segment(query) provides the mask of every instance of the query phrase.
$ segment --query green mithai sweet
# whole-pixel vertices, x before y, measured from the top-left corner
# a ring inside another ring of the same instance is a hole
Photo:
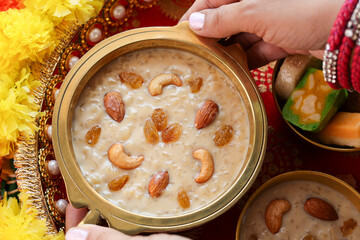
[[[345,89],[335,90],[328,86],[328,84],[324,81],[324,77],[322,71],[317,69],[309,68],[305,73],[283,108],[282,114],[285,119],[294,125],[306,131],[317,132],[327,125],[327,124],[347,98],[348,94]]]

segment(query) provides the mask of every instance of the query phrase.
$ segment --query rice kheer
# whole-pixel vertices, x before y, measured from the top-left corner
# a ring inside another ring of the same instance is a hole
[[[277,240],[291,239],[298,240],[320,240],[324,239],[333,240],[343,239],[354,240],[359,238],[360,234],[360,228],[357,226],[360,222],[360,214],[358,210],[345,196],[333,189],[323,184],[310,181],[298,180],[294,180],[275,185],[259,195],[251,204],[247,210],[242,220],[239,240],[269,240],[267,239]],[[267,224],[265,218],[267,206],[273,201],[278,199],[287,201],[291,208],[283,214],[281,226],[276,233],[272,233]],[[335,211],[335,218],[331,219],[326,212],[325,207],[313,207],[317,204],[312,203],[313,206],[309,208],[308,199],[320,199],[330,205]],[[315,208],[318,209],[319,214],[315,212]]]
[[[96,73],[82,92],[75,109],[72,124],[72,142],[76,158],[84,176],[97,192],[112,203],[128,211],[149,216],[169,216],[191,211],[205,206],[227,190],[236,179],[242,167],[249,148],[249,121],[243,100],[226,75],[209,62],[193,54],[173,49],[158,48],[137,51],[121,56],[105,66]],[[162,141],[159,130],[160,139],[154,143],[149,143],[144,135],[144,126],[157,108],[163,109],[167,117],[167,125],[180,124],[181,132],[178,139],[169,143]],[[108,152],[110,147],[118,143],[122,145],[125,153],[129,156],[145,156],[140,166],[130,169],[123,169],[116,166],[109,160]],[[103,99],[106,93],[116,91],[120,93],[125,107],[124,118],[119,122],[110,117],[105,108]],[[194,126],[195,117],[199,108],[209,99],[218,105],[218,113],[213,122],[204,128],[198,129]],[[203,163],[193,157],[194,150],[205,149],[212,155],[214,170],[209,179],[202,183],[195,182]],[[149,84],[154,77],[166,73],[176,74],[182,80],[182,86],[171,85],[163,87],[161,94],[154,96],[149,93]],[[168,183],[160,196],[150,197],[148,186],[154,174],[168,172]],[[224,125],[231,126],[233,135],[230,142],[222,146],[216,146],[214,139],[215,132]],[[139,88],[133,89],[127,84],[120,81],[119,74],[125,71],[133,72],[143,77],[143,83]],[[87,132],[95,126],[101,129],[99,138],[96,144],[88,144],[85,140]],[[120,190],[112,192],[109,188],[108,183],[120,176],[129,176]],[[190,89],[189,80],[199,77],[203,79],[200,91],[193,93]],[[190,204],[184,207],[178,201],[178,196],[185,192]]]

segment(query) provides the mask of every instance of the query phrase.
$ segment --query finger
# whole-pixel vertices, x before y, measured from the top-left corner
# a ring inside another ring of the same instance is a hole
[[[95,225],[91,225],[85,224],[78,227],[75,227],[68,230],[65,236],[65,240],[101,240],[99,239],[106,240],[129,240],[132,239],[128,236],[122,233],[111,228],[106,227],[102,227]]]
[[[267,43],[263,41],[259,41],[246,51],[247,56],[248,60],[248,64],[250,69],[254,69],[265,65],[275,60],[277,60],[286,57],[288,54],[289,56],[288,52],[283,49]]]
[[[70,204],[67,205],[66,212],[65,222],[66,230],[67,230],[78,225],[79,223],[85,216],[88,211],[88,209],[86,208],[78,208],[80,209],[75,208]]]
[[[315,51],[309,51],[310,54],[317,58],[322,59],[323,59],[324,55],[324,50],[319,50]]]
[[[154,234],[147,237],[139,236],[132,237],[115,230],[111,228],[96,226],[98,225],[92,225],[86,224],[78,227],[72,228],[66,233],[65,238],[67,240],[105,240],[103,239],[110,240],[142,240],[146,239],[151,240],[188,240],[190,239],[180,236],[176,235],[162,234]]]
[[[219,7],[222,5],[228,4],[231,3],[239,1],[237,0],[197,0],[187,11],[182,17],[179,21],[180,22],[181,22],[188,19],[191,13],[200,11],[206,9],[210,9]]]
[[[242,46],[244,50],[248,50],[250,48],[256,43],[263,40],[261,38],[254,34],[248,33],[240,33],[231,37],[233,42],[237,42],[238,43]]]
[[[257,11],[258,6],[259,5],[248,3],[252,1],[243,1],[220,6],[220,7],[213,9],[209,9],[203,10],[199,12],[193,12],[189,17],[189,26],[196,34],[207,37],[220,38],[227,37],[241,32],[245,32],[254,33],[258,30],[257,26],[257,22],[258,18],[254,17],[254,15]]]

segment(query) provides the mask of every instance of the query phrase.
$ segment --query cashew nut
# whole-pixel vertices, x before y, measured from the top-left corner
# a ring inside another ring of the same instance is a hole
[[[144,156],[134,157],[130,157],[125,154],[124,151],[122,144],[119,143],[117,144],[112,145],[108,151],[108,157],[111,162],[118,167],[124,169],[133,169],[139,166],[140,166],[144,159]]]
[[[157,76],[152,79],[148,87],[149,91],[152,96],[154,96],[158,95],[162,93],[162,88],[165,86],[172,84],[178,86],[182,86],[182,82],[180,78],[176,75],[171,73],[165,73]]]
[[[283,199],[276,199],[272,201],[271,201],[267,207],[266,206],[265,215],[265,222],[268,228],[271,233],[276,234],[280,230],[282,223],[282,218],[283,214],[289,211],[291,207],[290,203],[287,200]]]
[[[193,157],[196,159],[200,160],[202,165],[199,175],[196,177],[195,181],[198,183],[203,183],[209,180],[211,177],[213,173],[214,169],[214,165],[212,157],[210,153],[205,149],[198,149],[193,152]]]

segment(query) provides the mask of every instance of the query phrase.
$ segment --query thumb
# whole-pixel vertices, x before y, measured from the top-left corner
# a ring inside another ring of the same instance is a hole
[[[150,235],[146,237],[142,236],[129,236],[111,228],[88,224],[85,224],[78,227],[74,227],[68,230],[65,236],[65,240],[123,240],[146,240],[144,239],[153,240],[191,240],[189,239],[178,235],[162,234],[156,234]]]
[[[243,1],[220,6],[221,7],[216,8],[203,10],[199,12],[193,12],[189,17],[189,25],[192,30],[197,34],[205,37],[220,38],[226,37],[242,32],[248,32],[253,33],[254,28],[251,26],[256,26],[256,18],[252,17],[255,11],[251,8],[257,7],[256,6],[248,4],[248,1]]]
[[[124,234],[113,229],[106,227],[102,227],[95,225],[85,224],[78,227],[75,227],[71,228],[66,232],[65,239],[66,240],[98,240],[102,239],[111,240],[129,240],[132,238],[131,237]]]

